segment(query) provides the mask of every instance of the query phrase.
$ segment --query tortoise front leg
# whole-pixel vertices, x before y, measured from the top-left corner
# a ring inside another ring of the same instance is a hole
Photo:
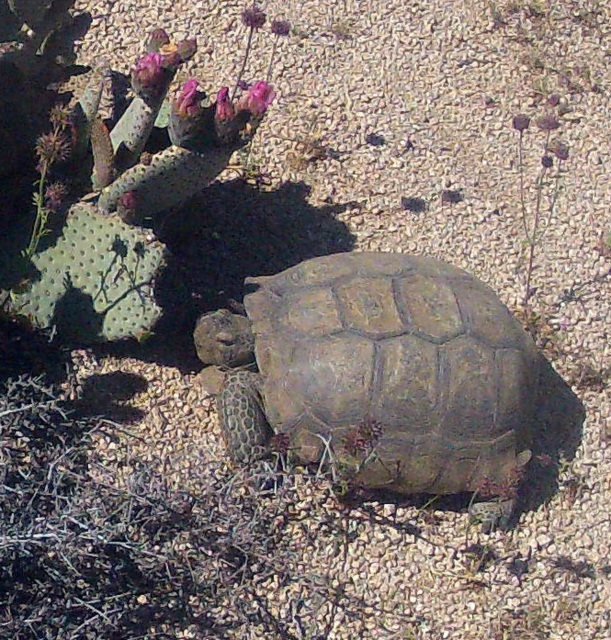
[[[269,452],[269,442],[273,434],[264,412],[260,391],[261,385],[261,379],[258,374],[246,371],[234,371],[227,374],[224,384],[218,399],[220,425],[223,437],[230,456],[235,462],[245,463],[265,457]]]

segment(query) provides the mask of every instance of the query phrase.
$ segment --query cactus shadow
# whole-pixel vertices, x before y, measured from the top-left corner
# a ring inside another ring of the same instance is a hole
[[[355,240],[345,224],[335,217],[354,203],[332,203],[316,207],[307,202],[312,189],[304,183],[285,182],[274,191],[262,191],[240,179],[212,185],[181,210],[167,213],[154,222],[155,232],[170,250],[168,263],[156,285],[156,298],[164,310],[164,316],[154,330],[155,335],[137,357],[177,367],[184,372],[198,370],[202,367],[195,353],[192,334],[196,320],[201,313],[219,308],[239,306],[244,296],[244,277],[276,273],[311,257],[352,250]]]

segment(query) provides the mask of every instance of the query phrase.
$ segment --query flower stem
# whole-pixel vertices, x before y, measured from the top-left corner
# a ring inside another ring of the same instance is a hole
[[[279,38],[277,35],[274,41],[267,72],[266,79],[267,82],[270,82],[272,74],[272,69]]]
[[[531,288],[532,274],[534,266],[534,260],[536,247],[541,238],[538,235],[541,212],[541,206],[544,182],[547,171],[547,166],[542,166],[541,171],[537,180],[536,187],[537,197],[536,195],[535,211],[532,230],[529,235],[527,231],[527,238],[529,245],[529,252],[525,290],[523,304],[526,310],[529,306],[529,301],[532,294]],[[550,132],[548,130],[545,148],[547,150],[549,144]],[[552,207],[553,209],[554,200],[552,200]]]
[[[250,27],[246,49],[243,61],[242,66],[238,75],[231,98],[233,101],[237,92],[238,87],[241,80],[246,67],[247,61],[249,56],[254,32],[254,28]]]

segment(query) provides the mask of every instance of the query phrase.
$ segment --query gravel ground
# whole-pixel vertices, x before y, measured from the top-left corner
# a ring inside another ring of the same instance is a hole
[[[609,317],[611,313],[611,235],[608,184],[611,71],[611,1],[595,1],[387,1],[280,0],[262,5],[270,17],[284,17],[294,25],[290,37],[280,40],[272,79],[279,95],[255,141],[251,158],[270,179],[262,192],[231,183],[229,173],[201,199],[201,207],[210,206],[209,238],[192,249],[201,252],[200,268],[219,276],[198,293],[202,309],[238,294],[242,275],[269,273],[310,256],[347,248],[415,252],[441,258],[468,270],[492,286],[510,307],[520,313],[524,296],[527,252],[521,208],[514,115],[523,111],[534,119],[553,112],[562,124],[551,136],[567,143],[569,151],[553,212],[548,211],[554,181],[544,187],[542,233],[535,254],[529,319],[556,372],[573,390],[564,394],[587,415],[577,448],[564,447],[553,462],[558,488],[538,506],[523,514],[515,531],[485,535],[468,526],[466,512],[373,500],[342,510],[326,485],[303,481],[286,534],[304,578],[303,586],[261,580],[261,593],[289,638],[540,639],[603,640],[611,637],[611,522],[611,418]],[[128,426],[134,436],[98,441],[103,460],[117,471],[117,482],[129,474],[129,457],[137,456],[163,471],[175,487],[205,490],[206,470],[225,467],[214,401],[199,388],[192,365],[154,357],[145,348],[138,354],[77,352],[80,379],[121,371],[143,377],[146,384],[118,406],[124,411],[139,409],[144,417]],[[197,36],[200,51],[188,67],[210,91],[235,82],[247,34],[239,19],[242,5],[236,2],[141,0],[125,3],[104,0],[89,7],[95,19],[79,53],[86,64],[106,56],[116,70],[126,71],[142,49],[143,33],[160,25],[176,37]],[[531,225],[545,134],[533,124],[524,136],[526,218]],[[265,77],[272,41],[267,25],[256,37],[246,79]],[[305,577],[314,575],[353,605],[343,608],[306,587]],[[256,629],[239,628],[227,637],[259,637]],[[97,399],[107,407],[114,394],[108,389]],[[301,623],[296,603],[310,605]],[[233,192],[247,204],[233,209]],[[183,637],[199,637],[197,630],[186,630]]]

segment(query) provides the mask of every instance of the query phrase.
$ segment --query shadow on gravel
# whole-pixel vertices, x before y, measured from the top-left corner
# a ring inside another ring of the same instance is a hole
[[[523,485],[526,489],[523,499],[524,510],[534,510],[550,500],[559,489],[558,478],[560,465],[565,461],[573,460],[582,438],[585,415],[584,405],[568,384],[555,370],[550,362],[541,355],[541,363],[539,383],[539,402],[532,449],[533,458],[527,469]]]
[[[0,316],[0,382],[25,374],[35,377],[44,373],[48,381],[56,383],[62,382],[66,379],[69,368],[70,358],[70,349],[56,343],[47,332],[36,332],[30,330],[20,322],[16,320]]]
[[[193,347],[192,333],[197,317],[206,311],[239,305],[243,297],[243,284],[246,276],[274,274],[309,258],[353,249],[354,238],[344,223],[335,217],[354,203],[330,204],[317,208],[308,203],[311,188],[304,183],[285,183],[273,191],[263,191],[241,180],[214,184],[183,209],[166,214],[155,223],[155,231],[170,251],[168,264],[157,284],[156,293],[158,301],[164,309],[164,316],[155,328],[155,335],[141,348],[133,342],[101,347],[118,355],[132,355],[189,371],[201,368]]]
[[[103,416],[107,419],[122,423],[135,423],[144,417],[144,411],[125,403],[133,398],[133,396],[146,390],[148,385],[145,379],[139,375],[127,372],[118,371],[106,374],[95,374],[86,379],[83,385],[81,397],[73,403],[73,407],[78,417]]]

